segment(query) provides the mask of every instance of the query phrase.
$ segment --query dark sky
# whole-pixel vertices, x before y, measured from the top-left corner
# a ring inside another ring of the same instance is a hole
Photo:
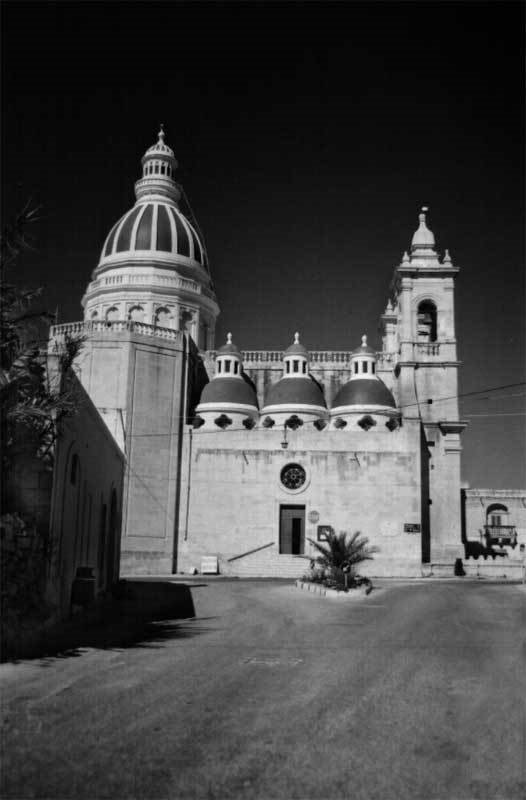
[[[460,269],[456,298],[462,393],[525,381],[524,266],[524,12],[522,3],[493,2],[187,3],[126,2],[26,3],[3,3],[3,205],[6,218],[31,197],[43,207],[44,219],[35,228],[35,251],[25,255],[16,270],[19,282],[45,286],[45,303],[65,321],[81,319],[80,300],[109,228],[134,201],[133,188],[143,151],[154,142],[161,120],[180,163],[179,175],[205,236],[222,313],[218,328],[218,342],[230,329],[243,349],[283,349],[298,329],[309,349],[352,349],[363,332],[379,347],[378,318],[385,306],[390,278],[416,227],[419,206],[430,205],[429,222],[441,251],[447,246]],[[471,421],[465,436],[464,477],[473,486],[516,487],[525,486],[525,385],[462,401],[462,414]]]

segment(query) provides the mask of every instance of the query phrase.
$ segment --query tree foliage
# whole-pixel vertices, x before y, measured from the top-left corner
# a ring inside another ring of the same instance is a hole
[[[54,369],[49,368],[47,346],[49,326],[54,319],[53,315],[34,307],[42,289],[24,289],[7,280],[7,273],[24,250],[31,247],[27,229],[38,219],[38,210],[28,203],[12,222],[7,224],[2,232],[0,243],[0,398],[2,453],[2,471],[5,476],[18,452],[23,450],[39,457],[50,455],[58,421],[64,416],[74,413],[78,403],[74,389],[64,381],[64,377],[83,343],[81,338],[67,338],[55,358]]]
[[[310,543],[315,547],[319,554],[315,560],[320,566],[332,573],[340,573],[345,565],[349,565],[351,575],[355,574],[355,569],[357,565],[367,560],[371,560],[378,551],[377,546],[370,546],[368,538],[362,536],[359,531],[350,536],[345,532],[336,533],[329,531],[325,544],[309,539]]]

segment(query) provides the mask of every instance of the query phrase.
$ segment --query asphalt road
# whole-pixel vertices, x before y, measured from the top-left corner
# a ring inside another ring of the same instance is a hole
[[[3,703],[2,798],[89,798],[179,800],[187,798],[298,798],[370,800],[463,800],[523,800],[526,796],[526,593],[519,586],[470,583],[384,584],[363,601],[330,600],[304,593],[285,583],[237,581],[196,585],[191,592],[197,616],[195,620],[167,620],[134,628],[124,621],[78,636],[68,651],[0,666]]]

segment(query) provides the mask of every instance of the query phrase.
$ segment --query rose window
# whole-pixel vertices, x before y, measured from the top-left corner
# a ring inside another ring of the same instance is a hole
[[[280,477],[282,483],[287,489],[294,490],[298,489],[306,482],[306,473],[304,469],[301,465],[292,463],[287,465],[282,469]]]

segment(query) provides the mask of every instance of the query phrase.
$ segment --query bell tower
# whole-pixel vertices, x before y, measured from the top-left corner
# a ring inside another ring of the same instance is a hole
[[[447,249],[441,259],[435,248],[435,238],[426,221],[427,207],[423,207],[419,216],[419,225],[412,238],[410,253],[405,252],[394,276],[392,306],[390,301],[382,319],[384,330],[384,351],[394,351],[395,364],[393,389],[404,418],[419,420],[421,424],[423,480],[428,482],[429,528],[429,545],[423,559],[437,563],[450,561],[462,555],[460,521],[460,476],[461,434],[466,424],[459,419],[458,398],[458,366],[454,298],[455,278],[460,269],[453,264]]]

